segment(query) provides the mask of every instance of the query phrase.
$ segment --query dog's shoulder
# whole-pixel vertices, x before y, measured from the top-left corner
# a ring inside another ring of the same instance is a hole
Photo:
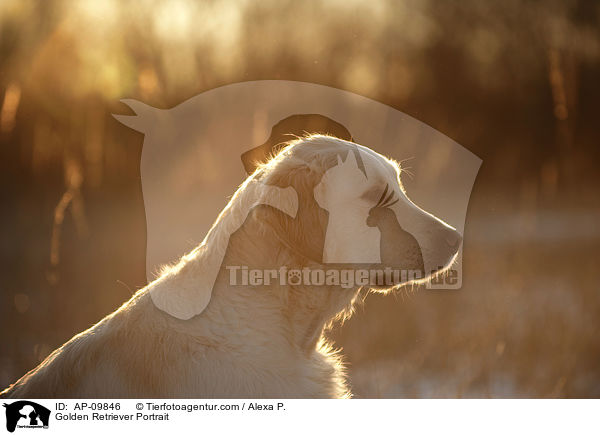
[[[156,318],[148,314],[148,310],[152,309],[150,298],[143,294],[139,294],[112,313],[90,328],[76,335],[49,355],[44,361],[8,388],[2,392],[1,398],[71,398],[91,396],[96,397],[100,391],[105,397],[128,397],[131,387],[127,381],[131,370],[129,366],[142,367],[148,358],[145,344],[148,340],[161,341],[157,335]],[[89,383],[101,378],[103,385],[98,389]]]

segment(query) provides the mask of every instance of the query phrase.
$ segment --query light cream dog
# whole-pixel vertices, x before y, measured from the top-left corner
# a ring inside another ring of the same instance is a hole
[[[365,147],[331,137],[318,135],[295,140],[270,162],[259,167],[238,190],[218,218],[202,244],[99,323],[72,338],[38,366],[0,394],[2,398],[143,398],[155,397],[208,398],[329,398],[350,397],[341,361],[324,340],[321,333],[334,319],[348,316],[360,293],[371,288],[387,291],[413,281],[427,279],[453,262],[462,237],[451,227],[417,207],[407,197],[400,182],[400,166]],[[337,283],[321,285],[293,284],[277,281],[267,285],[232,285],[231,267],[243,266],[251,270],[296,269],[381,270],[383,266],[418,271],[408,279],[400,279],[386,271],[384,283],[369,278],[368,285],[341,286]]]

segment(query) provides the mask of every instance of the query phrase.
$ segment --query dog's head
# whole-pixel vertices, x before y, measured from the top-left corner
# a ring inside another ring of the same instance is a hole
[[[256,175],[268,184],[274,184],[280,187],[293,187],[297,193],[299,207],[296,219],[284,219],[270,223],[280,238],[292,249],[316,262],[328,267],[379,270],[389,269],[408,272],[396,274],[393,285],[427,279],[448,267],[457,255],[462,239],[461,235],[453,228],[419,207],[409,199],[401,183],[401,169],[398,164],[366,147],[329,136],[314,135],[293,141],[271,162],[258,168]]]
[[[425,280],[448,267],[456,256],[462,239],[456,230],[418,207],[407,197],[400,180],[401,170],[398,164],[363,146],[329,136],[313,135],[292,142],[270,161],[259,166],[238,190],[220,216],[202,244],[149,286],[152,299],[158,308],[180,319],[188,319],[202,312],[208,305],[218,273],[230,266],[239,266],[239,261],[255,262],[268,269],[277,269],[283,266],[297,268],[312,267],[343,272],[368,271],[369,280],[346,288],[370,287],[376,289],[388,289],[403,284]],[[165,278],[175,275],[179,278],[178,284],[170,285]],[[229,239],[234,233],[244,235],[245,239]]]

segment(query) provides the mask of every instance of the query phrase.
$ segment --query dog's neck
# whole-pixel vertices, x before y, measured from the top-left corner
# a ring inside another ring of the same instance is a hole
[[[253,223],[247,223],[240,232],[232,237],[231,247],[226,256],[213,296],[216,306],[222,305],[221,309],[238,311],[236,321],[232,324],[232,328],[240,327],[245,335],[249,331],[260,336],[274,338],[290,344],[298,350],[307,355],[315,351],[325,326],[340,313],[349,309],[357,290],[317,286],[281,284],[279,273],[287,274],[288,270],[280,268],[297,269],[318,265],[308,264],[305,256],[296,252],[273,237],[265,237],[258,228],[253,228]],[[230,280],[230,271],[227,266],[247,266],[249,270],[277,270],[278,276],[271,284],[254,286],[247,284],[232,286]],[[236,248],[240,246],[252,246],[250,253]],[[256,317],[261,315],[270,316],[266,321],[259,321]],[[285,326],[277,330],[278,325]]]
[[[343,289],[339,287],[281,285],[279,276],[269,285],[252,285],[244,280],[241,270],[242,265],[248,272],[255,271],[277,270],[278,274],[282,265],[292,269],[301,269],[308,266],[318,266],[301,253],[296,252],[272,234],[265,234],[265,229],[261,224],[262,220],[251,215],[240,229],[231,235],[228,247],[207,308],[203,313],[187,321],[189,331],[203,336],[226,333],[231,346],[255,346],[257,342],[277,343],[279,351],[289,354],[291,345],[293,351],[307,357],[316,351],[325,326],[341,313],[348,312],[358,289]],[[191,261],[201,263],[203,253]],[[298,211],[300,217],[304,212],[302,205]],[[186,267],[195,267],[192,263]],[[235,273],[235,282],[231,277]],[[251,348],[245,352],[254,352]]]
[[[291,345],[305,355],[314,353],[325,326],[337,315],[349,309],[358,289],[281,285],[278,278],[274,284],[253,286],[251,282],[244,283],[241,276],[237,276],[238,282],[234,284],[231,278],[232,268],[243,266],[247,271],[279,270],[282,265],[294,270],[309,266],[318,267],[322,259],[324,234],[318,232],[327,223],[327,213],[319,208],[312,196],[303,197],[301,188],[293,188],[299,195],[295,216],[266,204],[256,205],[247,186],[232,207],[226,209],[202,246],[180,264],[179,270],[153,285],[165,287],[162,310],[170,314],[168,303],[172,300],[177,304],[188,303],[194,307],[197,292],[200,297],[209,295],[210,300],[203,311],[192,317],[175,317],[186,320],[172,323],[188,333],[204,337],[217,334],[227,335],[232,345],[241,346],[259,341],[276,342],[280,351],[289,353]],[[212,270],[215,259],[222,259],[212,291],[208,293],[200,291],[206,270]],[[232,225],[232,218],[245,215],[242,226]],[[245,214],[244,204],[251,205],[255,203],[254,207]],[[280,225],[270,226],[265,222],[274,222]],[[250,335],[254,336],[252,340],[243,339]],[[307,244],[305,239],[310,239],[313,243]]]

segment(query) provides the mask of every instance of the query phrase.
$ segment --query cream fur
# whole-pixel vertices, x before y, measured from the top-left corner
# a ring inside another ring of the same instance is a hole
[[[220,215],[203,243],[114,312],[89,329],[77,335],[54,352],[36,368],[1,393],[1,398],[140,398],[152,397],[239,398],[337,398],[350,397],[341,359],[322,338],[323,329],[334,320],[349,316],[362,288],[284,286],[231,286],[225,265],[245,265],[250,268],[269,269],[285,266],[300,268],[306,266],[321,267],[328,214],[315,200],[313,192],[325,173],[357,149],[355,144],[324,136],[312,136],[295,141],[268,164],[261,167],[243,184]],[[361,152],[378,162],[371,170],[381,171],[370,178],[373,183],[392,178],[400,192],[397,165],[361,146]],[[270,192],[287,192],[274,201],[257,198],[256,183],[275,187]],[[444,265],[449,264],[456,252],[442,246]],[[438,220],[442,236],[446,238],[451,230]],[[434,234],[430,223],[427,234]],[[432,220],[423,211],[423,219]]]

